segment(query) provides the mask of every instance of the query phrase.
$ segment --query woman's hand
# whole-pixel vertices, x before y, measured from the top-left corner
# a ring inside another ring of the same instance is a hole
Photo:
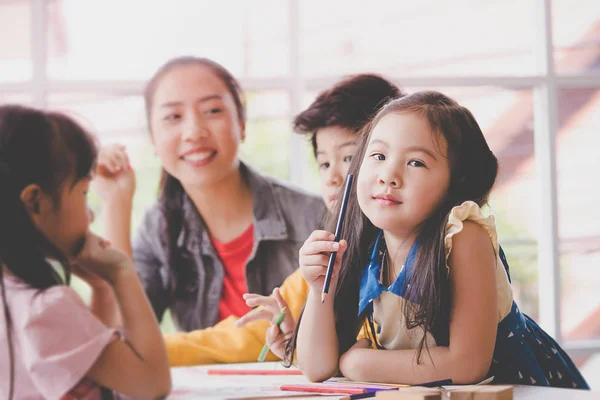
[[[117,201],[132,201],[135,190],[136,183],[134,171],[131,167],[125,146],[118,144],[113,144],[101,148],[99,153],[95,176],[92,182],[92,188],[100,197],[104,202]]]

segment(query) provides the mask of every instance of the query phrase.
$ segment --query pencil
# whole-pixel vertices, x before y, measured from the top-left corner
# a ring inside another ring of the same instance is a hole
[[[411,386],[431,387],[436,387],[448,385],[452,385],[453,383],[452,379],[444,379],[442,380],[441,380],[429,382],[412,385]]]
[[[269,347],[267,343],[265,343],[260,353],[258,358],[258,362],[264,362],[268,353],[269,349]],[[287,307],[283,307],[281,310],[280,314],[279,314],[275,324],[279,327],[280,325],[283,321]]]
[[[280,391],[288,391],[307,392],[311,393],[332,394],[353,394],[368,393],[367,389],[362,388],[350,387],[338,387],[326,385],[314,384],[312,385],[308,384],[288,384],[280,386]]]
[[[367,393],[352,394],[348,396],[343,397],[342,400],[352,400],[368,398],[372,398],[376,397],[376,392],[365,392]]]
[[[339,242],[340,240],[341,229],[347,206],[348,202],[350,189],[352,185],[353,177],[352,173],[347,175],[345,188],[342,203],[340,210],[336,227],[335,236],[335,242]],[[336,257],[337,252],[331,252],[326,273],[321,299],[323,304],[328,293]]]
[[[208,369],[208,375],[273,375],[277,376],[282,375],[302,375],[302,371],[295,369],[269,370],[258,369],[254,370],[250,369],[242,369],[244,370],[236,369]]]

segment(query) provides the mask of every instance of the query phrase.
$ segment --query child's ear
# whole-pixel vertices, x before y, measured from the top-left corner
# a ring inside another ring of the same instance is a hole
[[[21,191],[20,198],[29,216],[35,223],[40,222],[42,216],[48,209],[50,199],[37,184],[29,184]]]

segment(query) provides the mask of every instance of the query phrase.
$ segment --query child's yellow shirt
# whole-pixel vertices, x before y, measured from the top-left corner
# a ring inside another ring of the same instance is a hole
[[[270,325],[270,321],[255,321],[241,328],[235,326],[238,317],[230,316],[210,328],[200,330],[164,335],[169,359],[170,366],[183,366],[222,363],[233,363],[256,362],[266,339],[266,332]],[[296,321],[306,301],[309,287],[298,269],[283,282],[280,288],[281,294]],[[266,361],[276,361],[279,359],[269,351]]]

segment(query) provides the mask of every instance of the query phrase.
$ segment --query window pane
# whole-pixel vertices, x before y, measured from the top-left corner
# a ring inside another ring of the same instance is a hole
[[[246,92],[247,110],[246,138],[241,147],[240,155],[243,160],[260,171],[284,180],[289,178],[290,141],[291,131],[291,125],[289,121],[291,109],[289,93],[284,90],[264,90],[266,91]]]
[[[15,0],[0,2],[0,27],[2,27],[2,32],[0,35],[0,82],[8,82],[25,81],[31,79],[32,75],[31,48],[31,5],[29,0]]]
[[[276,0],[235,1],[182,0],[175,3],[165,0],[150,2],[126,2],[115,0],[96,2],[92,8],[89,2],[76,0],[49,3],[49,28],[51,32],[60,32],[61,39],[52,45],[53,38],[49,35],[50,47],[49,73],[52,78],[69,80],[86,79],[147,79],[162,64],[172,57],[186,55],[209,57],[221,63],[237,77],[285,76],[289,69],[289,46],[287,2]],[[105,24],[110,21],[110,30]]]
[[[416,2],[377,0],[367,2],[359,0],[338,0],[326,2],[318,0],[300,1],[303,69],[308,77],[373,71],[393,75],[513,75],[532,74],[534,65],[532,49],[534,28],[532,23],[534,9],[532,0],[484,1],[459,0],[455,1],[431,0]]]
[[[600,89],[564,89],[559,92],[559,132],[556,140],[557,158],[558,219],[559,223],[561,280],[561,324],[562,332],[566,340],[589,339],[600,339],[600,269],[600,212],[597,207],[600,202],[600,170],[598,166],[598,149],[600,141],[597,130],[600,125]]]
[[[31,105],[32,100],[32,96],[28,94],[20,93],[2,93],[0,90],[0,105],[9,104]]]
[[[552,5],[554,53],[556,70],[560,73],[600,73],[600,7],[597,0],[578,0],[576,8],[571,0],[553,0]]]
[[[291,132],[291,126],[288,118],[283,119],[272,119],[252,120],[248,121],[246,129],[246,139],[241,149],[241,159],[260,171],[271,175],[283,180],[287,180],[289,176],[290,142]]]
[[[245,94],[247,106],[247,117],[249,120],[258,119],[286,117],[291,113],[290,105],[290,100],[289,93],[284,90],[262,90],[264,91],[246,92]]]

